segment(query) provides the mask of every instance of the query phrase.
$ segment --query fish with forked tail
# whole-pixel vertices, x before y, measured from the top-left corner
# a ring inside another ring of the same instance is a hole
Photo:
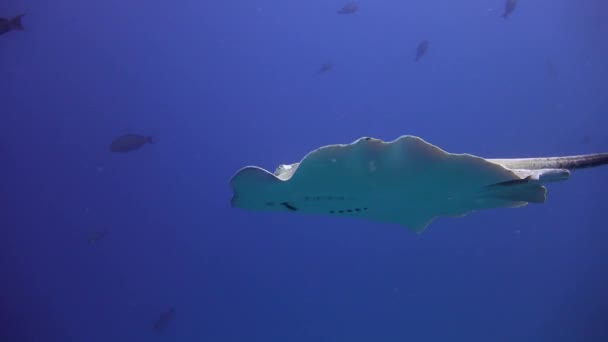
[[[21,18],[26,14],[20,14],[10,19],[4,18],[0,18],[0,35],[1,35],[14,30],[21,31],[25,30],[23,24],[22,26]]]

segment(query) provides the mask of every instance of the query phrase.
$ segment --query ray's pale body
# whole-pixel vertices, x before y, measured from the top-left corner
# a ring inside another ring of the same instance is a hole
[[[364,137],[350,144],[328,145],[312,151],[298,163],[280,165],[273,173],[256,166],[243,167],[232,178],[233,197],[231,202],[233,207],[261,211],[277,211],[357,217],[374,221],[400,224],[416,232],[421,232],[437,217],[460,217],[475,211],[494,208],[520,207],[530,203],[544,203],[547,191],[544,184],[569,179],[570,170],[608,164],[608,154],[596,154],[562,157],[511,159],[487,159],[468,154],[457,154],[449,153],[415,136],[402,136],[390,142]]]

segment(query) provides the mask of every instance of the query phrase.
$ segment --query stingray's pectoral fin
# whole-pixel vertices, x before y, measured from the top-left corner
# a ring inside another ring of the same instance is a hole
[[[505,200],[517,202],[544,203],[546,199],[546,194],[547,190],[544,186],[536,184],[530,184],[512,187],[495,192],[492,197]]]
[[[398,220],[402,227],[404,227],[408,230],[417,234],[420,234],[425,231],[428,226],[434,221],[436,217],[434,215],[433,217],[424,215],[419,216],[415,215],[408,215],[406,220]]]
[[[533,179],[531,175],[523,179],[512,180],[498,183],[487,186],[483,191],[483,197],[487,198],[491,198],[515,202],[545,203],[547,189],[541,184]]]
[[[249,166],[238,171],[232,178],[231,183],[233,190],[233,196],[231,200],[232,207],[238,207],[248,209],[262,209],[268,206],[264,197],[278,188],[283,181],[279,179],[274,175],[263,169],[257,167]]]
[[[410,222],[406,224],[407,228],[411,231],[416,232],[414,233],[420,234],[425,231],[427,227],[431,224],[435,217],[434,217],[426,219],[422,219],[416,222]]]

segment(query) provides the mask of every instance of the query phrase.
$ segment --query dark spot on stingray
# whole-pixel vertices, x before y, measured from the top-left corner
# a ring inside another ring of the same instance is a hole
[[[517,5],[517,0],[506,0],[505,4],[505,8],[503,13],[501,16],[502,18],[507,19],[512,13],[515,9]]]
[[[163,332],[166,328],[169,323],[174,319],[175,315],[175,310],[174,308],[170,308],[165,312],[160,314],[160,316],[155,322],[153,326],[153,329],[157,332]]]
[[[339,210],[339,213],[344,213],[344,210]]]
[[[114,139],[111,143],[109,147],[111,152],[117,152],[121,153],[128,152],[136,150],[140,148],[144,145],[149,143],[151,144],[155,142],[151,136],[146,136],[135,134],[125,134]]]
[[[355,13],[358,9],[358,5],[354,2],[350,2],[343,6],[341,9],[336,12],[339,14],[350,14]]]
[[[298,209],[293,205],[287,202],[282,202],[281,205],[282,205],[286,208],[293,211],[297,211]]]
[[[332,210],[328,212],[331,214],[334,214],[335,212],[336,211]]]
[[[428,49],[429,44],[428,40],[424,40],[420,42],[417,47],[415,60],[416,62],[425,55]]]
[[[367,210],[369,209],[365,207],[364,209],[363,207],[363,210]]]
[[[348,209],[347,212],[350,212],[348,213],[352,212],[352,209]]]
[[[355,211],[359,212],[362,210],[360,208],[356,208]]]
[[[17,31],[23,31],[24,29],[23,24],[22,26],[21,18],[26,14],[21,14],[11,18],[0,18],[0,35],[1,35],[8,32],[16,30]]]

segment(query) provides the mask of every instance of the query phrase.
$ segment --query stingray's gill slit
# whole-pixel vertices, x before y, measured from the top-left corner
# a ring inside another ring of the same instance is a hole
[[[343,209],[336,210],[336,209],[329,210],[328,213],[331,214],[340,214],[357,213],[366,211],[368,210],[367,206],[362,208]]]
[[[280,204],[286,208],[292,211],[297,211],[298,209],[294,204],[287,202],[281,202]]]

